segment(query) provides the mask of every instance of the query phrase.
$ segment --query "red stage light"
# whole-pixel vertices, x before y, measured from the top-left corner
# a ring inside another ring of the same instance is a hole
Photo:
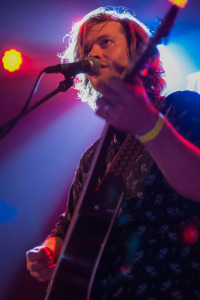
[[[183,233],[183,241],[188,244],[194,244],[197,240],[199,236],[199,233],[197,227],[193,225],[188,225],[185,229]]]
[[[15,50],[16,49],[12,49],[5,52],[3,57],[2,60],[4,68],[5,69],[11,72],[13,72],[19,69],[22,63],[22,56],[20,52]]]
[[[170,3],[171,1],[171,3],[176,5],[181,8],[184,8],[188,1],[189,0],[169,0]]]

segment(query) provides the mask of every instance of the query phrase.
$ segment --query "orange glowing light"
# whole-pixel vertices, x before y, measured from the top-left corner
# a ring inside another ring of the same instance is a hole
[[[176,5],[181,8],[184,8],[188,1],[189,0],[169,0],[170,3],[171,1],[171,3]]]
[[[12,49],[5,52],[3,57],[2,59],[3,65],[5,69],[11,72],[13,72],[19,69],[22,63],[22,58],[21,53],[15,50],[16,49]]]

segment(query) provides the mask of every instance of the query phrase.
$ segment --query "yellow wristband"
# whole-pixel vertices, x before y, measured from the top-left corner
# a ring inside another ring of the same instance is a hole
[[[164,124],[164,117],[160,112],[158,115],[158,119],[155,125],[150,131],[145,134],[140,136],[136,136],[137,140],[143,143],[153,140],[160,132],[161,131]]]

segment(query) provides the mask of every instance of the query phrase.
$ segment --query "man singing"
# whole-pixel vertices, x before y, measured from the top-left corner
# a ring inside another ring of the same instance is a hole
[[[158,52],[152,58],[146,76],[138,75],[131,79],[131,83],[125,82],[122,78],[122,73],[128,66],[142,43],[147,43],[150,34],[147,28],[127,11],[110,10],[105,8],[99,8],[86,15],[81,21],[73,25],[68,48],[62,55],[62,59],[70,62],[84,59],[90,56],[97,58],[101,66],[99,72],[93,76],[87,75],[81,75],[76,87],[83,101],[87,101],[95,110],[97,115],[104,119],[117,130],[102,163],[105,172],[129,133],[135,136],[143,145],[125,181],[123,190],[124,196],[97,270],[91,295],[91,299],[117,299],[130,300],[143,299],[147,300],[192,299],[200,299],[200,175],[200,96],[192,91],[177,92],[165,98],[160,95],[166,84],[161,76],[163,71]],[[27,267],[33,277],[41,281],[46,281],[51,279],[60,252],[78,199],[89,170],[97,143],[87,150],[81,159],[70,192],[66,211],[60,218],[55,228],[42,245],[27,252]]]

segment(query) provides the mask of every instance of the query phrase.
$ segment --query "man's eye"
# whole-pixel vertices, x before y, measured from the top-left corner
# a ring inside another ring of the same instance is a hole
[[[110,42],[110,40],[109,39],[105,39],[104,41],[103,39],[102,45],[106,45],[105,46],[109,44]]]

